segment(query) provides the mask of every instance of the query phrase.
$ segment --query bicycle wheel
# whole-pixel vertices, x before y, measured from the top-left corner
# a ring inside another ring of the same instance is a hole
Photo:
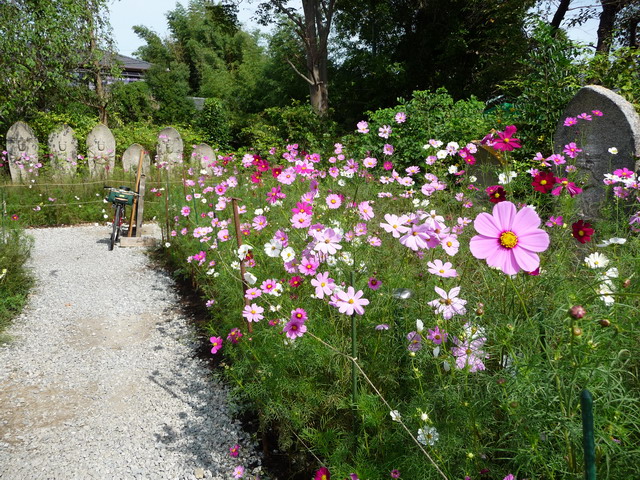
[[[115,213],[112,228],[112,232],[109,241],[108,247],[109,251],[112,251],[117,240],[119,236],[120,225],[121,211],[121,206],[117,204],[115,206]]]
[[[121,229],[125,216],[125,207],[123,204],[119,204],[118,206],[119,216],[117,212],[118,218],[118,229],[117,227],[115,242],[118,242],[121,233]]]

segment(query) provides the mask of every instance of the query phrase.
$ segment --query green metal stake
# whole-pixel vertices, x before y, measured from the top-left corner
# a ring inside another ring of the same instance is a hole
[[[357,340],[356,319],[356,315],[354,313],[351,317],[351,337],[352,342],[351,349],[351,354],[354,359],[357,358]],[[354,362],[352,362],[352,401],[353,407],[355,410],[357,403],[357,371],[356,366]],[[354,273],[352,270],[350,273],[350,284],[353,288],[354,282]]]
[[[592,394],[585,388],[581,393],[581,405],[582,413],[583,435],[584,460],[585,468],[585,480],[596,480],[595,451],[594,431],[593,410],[593,401]]]

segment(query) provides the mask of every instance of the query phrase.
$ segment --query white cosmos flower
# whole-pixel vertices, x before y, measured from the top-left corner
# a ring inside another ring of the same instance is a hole
[[[614,237],[609,239],[608,239],[599,244],[597,244],[597,247],[605,247],[613,244],[617,244],[621,245],[626,243],[626,238]]]
[[[592,269],[601,268],[606,268],[609,263],[609,259],[604,255],[598,252],[594,252],[586,257],[584,260],[587,266]]]
[[[272,258],[278,257],[281,253],[282,248],[282,244],[276,239],[272,239],[264,245],[264,250],[267,255]]]
[[[416,330],[419,334],[420,333],[423,331],[424,327],[423,321],[420,319],[416,319]]]
[[[438,441],[439,435],[435,427],[427,427],[418,429],[418,433],[417,438],[418,442],[424,445],[428,445],[432,446]]]
[[[256,283],[257,279],[257,277],[251,273],[250,272],[246,272],[244,275],[244,279],[247,284],[252,285]]]
[[[390,413],[390,415],[393,421],[400,422],[401,420],[401,416],[398,410],[392,410]]]
[[[288,262],[294,259],[295,257],[295,252],[293,248],[291,247],[287,247],[280,252],[280,255],[284,262]]]
[[[505,172],[499,174],[498,177],[499,178],[498,183],[504,185],[509,184],[513,179],[517,177],[517,173],[513,171],[511,171],[507,173],[503,173]]]
[[[618,149],[616,147],[612,147],[608,149],[608,152],[614,155],[618,153]]]

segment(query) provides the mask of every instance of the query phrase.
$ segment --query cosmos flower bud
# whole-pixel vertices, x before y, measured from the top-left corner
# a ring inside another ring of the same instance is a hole
[[[605,318],[599,320],[599,324],[604,328],[609,327],[611,324],[610,320]]]
[[[631,284],[631,280],[632,279],[628,278],[627,279],[626,278],[622,284],[623,288],[628,288]]]
[[[572,332],[573,336],[578,337],[580,337],[581,336],[583,332],[581,328],[576,326],[577,327],[573,327]]]
[[[574,306],[570,308],[568,313],[571,317],[575,319],[579,319],[583,318],[586,314],[586,311],[583,306],[579,305],[574,305]]]

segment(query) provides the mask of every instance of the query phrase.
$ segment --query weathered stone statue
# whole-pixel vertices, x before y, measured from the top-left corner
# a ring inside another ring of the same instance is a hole
[[[158,136],[156,162],[162,166],[166,165],[170,168],[174,165],[183,161],[183,142],[179,133],[172,127],[167,127],[160,132]]]
[[[216,160],[216,155],[212,147],[208,145],[203,143],[195,146],[192,153],[192,163],[196,164],[200,169],[204,170],[211,175],[212,169],[209,165]]]
[[[137,143],[130,145],[124,153],[122,158],[123,168],[125,172],[130,172],[134,174],[137,174],[138,165],[141,153],[143,152],[143,174],[148,174],[150,167],[150,160],[149,153],[144,151],[144,147]]]
[[[39,143],[32,129],[26,123],[19,121],[10,127],[7,133],[7,146],[8,160],[12,182],[25,182],[32,176],[37,175],[37,171],[41,166],[38,159],[38,151]]]
[[[107,175],[114,170],[115,164],[115,156],[116,144],[114,136],[108,127],[103,124],[97,124],[87,137],[87,160],[90,176]]]
[[[64,125],[55,130],[49,135],[48,144],[51,157],[51,166],[55,173],[66,173],[75,174],[77,167],[77,148],[78,144],[77,140],[74,136],[74,131],[68,125]]]

